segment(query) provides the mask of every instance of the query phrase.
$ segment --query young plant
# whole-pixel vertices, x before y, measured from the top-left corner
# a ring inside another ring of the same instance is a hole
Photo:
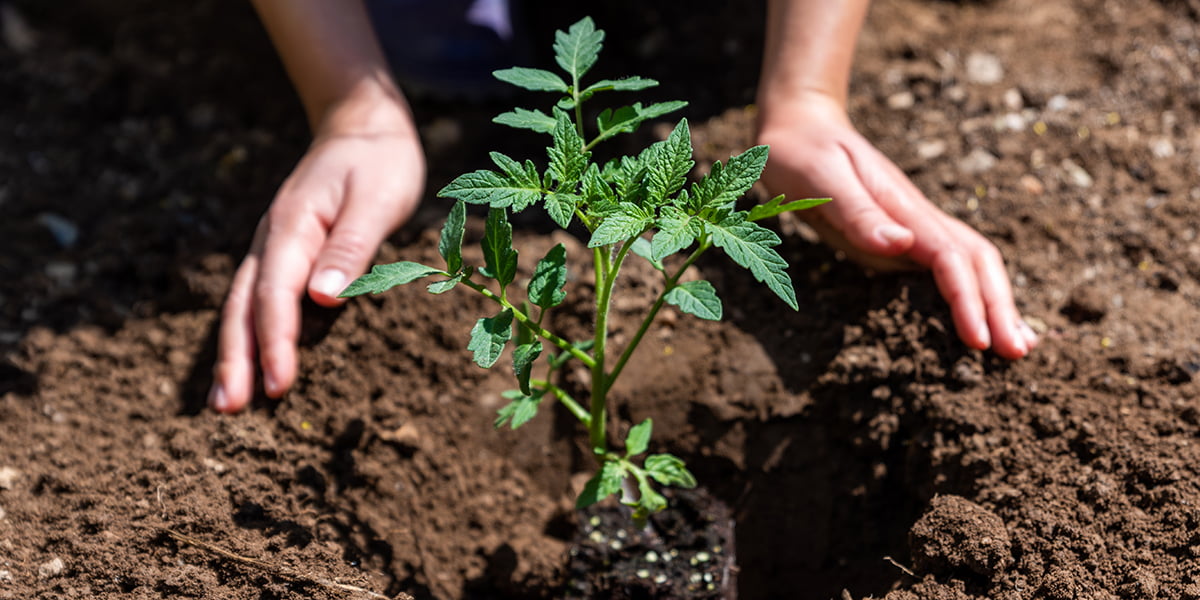
[[[496,302],[500,312],[477,320],[467,345],[479,367],[492,368],[512,341],[512,368],[519,388],[503,394],[510,402],[500,410],[494,425],[518,428],[533,419],[545,401],[557,401],[586,426],[599,468],[576,502],[582,508],[618,493],[639,521],[667,504],[654,485],[693,487],[697,482],[680,458],[667,454],[642,455],[648,450],[652,427],[650,418],[630,428],[622,452],[609,447],[607,396],[664,303],[703,319],[720,320],[723,306],[710,282],[680,278],[702,254],[717,246],[794,309],[799,308],[785,260],[773,249],[781,238],[755,221],[826,202],[822,198],[784,203],[782,196],[747,211],[736,210],[734,202],[758,180],[767,158],[767,147],[757,146],[714,166],[708,174],[687,188],[687,177],[694,164],[687,120],[681,120],[666,140],[653,144],[635,156],[623,156],[600,165],[592,161],[592,149],[601,142],[685,106],[686,102],[635,103],[599,112],[592,129],[585,126],[584,105],[600,92],[644,90],[658,83],[640,76],[584,83],[584,77],[596,61],[605,35],[587,17],[555,35],[554,51],[565,76],[541,69],[517,67],[494,72],[496,78],[528,90],[552,92],[559,97],[550,112],[517,108],[493,119],[497,123],[551,135],[546,170],[528,159],[523,163],[495,151],[489,155],[498,169],[462,174],[437,194],[455,201],[442,232],[439,248],[445,269],[405,261],[377,266],[348,286],[342,297],[376,293],[426,277],[438,277],[427,289],[439,295],[461,285]],[[587,340],[567,340],[546,328],[546,314],[565,300],[568,277],[565,246],[556,245],[537,264],[525,290],[514,289],[518,251],[513,248],[509,215],[535,206],[542,208],[563,229],[578,221],[589,232],[595,275],[595,334]],[[663,275],[663,288],[629,343],[617,351],[608,344],[608,317],[620,269],[630,254],[642,257]],[[482,243],[484,266],[465,265],[461,251],[468,203],[489,206]],[[574,358],[591,370],[591,397],[581,403],[555,383],[555,373]],[[544,376],[534,377],[535,362],[545,352]],[[683,261],[665,259],[690,249]]]

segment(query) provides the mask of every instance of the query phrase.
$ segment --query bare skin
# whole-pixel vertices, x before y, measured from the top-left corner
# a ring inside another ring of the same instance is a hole
[[[829,244],[844,250],[854,259],[875,269],[929,268],[943,297],[950,305],[958,336],[971,348],[992,349],[1003,358],[1023,358],[1039,341],[1017,311],[1002,257],[996,247],[973,229],[936,208],[910,181],[905,174],[856,131],[846,113],[849,76],[854,47],[869,1],[820,2],[809,0],[772,0],[769,7],[764,67],[759,90],[759,142],[772,148],[763,180],[772,193],[796,197],[829,196],[835,201],[800,213]]]
[[[272,398],[282,396],[296,379],[300,300],[305,293],[321,306],[338,306],[337,293],[367,268],[381,241],[410,217],[422,193],[426,164],[406,102],[392,78],[360,0],[253,0],[306,108],[315,137],[312,146],[280,189],[259,225],[248,255],[237,270],[221,316],[214,380],[208,399],[214,410],[230,413],[242,410],[254,395],[256,370],[262,371],[264,392]],[[771,0],[766,53],[759,93],[759,142],[771,145],[771,158],[763,177],[770,190],[793,197],[832,196],[836,201],[802,213],[826,241],[873,268],[929,268],[950,307],[959,336],[970,348],[992,348],[1001,356],[1014,359],[1026,355],[1038,341],[1016,310],[1003,260],[993,244],[928,201],[904,174],[855,130],[844,110],[854,45],[866,11],[868,0]]]

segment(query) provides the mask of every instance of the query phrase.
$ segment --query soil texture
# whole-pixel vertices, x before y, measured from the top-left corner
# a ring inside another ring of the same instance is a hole
[[[651,331],[614,392],[613,417],[625,426],[653,417],[656,448],[684,458],[702,483],[733,511],[739,598],[938,600],[1200,599],[1200,416],[1195,375],[1200,369],[1200,10],[1194,0],[878,0],[859,43],[850,109],[856,125],[936,203],[992,239],[1005,256],[1019,306],[1043,340],[1032,356],[1012,364],[958,343],[946,306],[927,272],[871,275],[820,244],[795,220],[778,221],[802,309],[793,313],[753,279],[716,256],[697,265],[726,303],[726,320],[715,324],[668,313]],[[414,286],[331,310],[306,306],[299,383],[282,401],[258,400],[240,416],[219,416],[205,409],[220,303],[262,212],[309,142],[302,111],[248,3],[226,0],[181,2],[0,1],[0,336],[0,599],[83,598],[333,599],[412,596],[419,599],[552,598],[567,593],[570,541],[591,522],[572,506],[591,461],[573,418],[548,410],[517,432],[490,426],[512,376],[475,368],[466,349],[469,329],[487,305],[464,289],[436,297]],[[697,2],[677,14],[665,5],[620,1],[589,9],[610,38],[597,75],[657,77],[662,99],[687,99],[701,168],[751,145],[763,15],[761,3]],[[546,140],[489,124],[509,103],[416,101],[431,168],[429,189],[487,162],[487,150],[534,157]],[[591,294],[579,239],[533,220],[518,227],[522,278],[554,243],[569,247],[572,298],[552,326],[577,337],[587,319]],[[437,230],[449,205],[430,196],[415,219],[382,248],[380,260],[437,260]],[[656,284],[650,267],[632,262],[614,316],[616,345],[629,339]],[[581,15],[572,3],[524,3],[536,47]],[[664,134],[662,125],[644,127],[632,145]]]

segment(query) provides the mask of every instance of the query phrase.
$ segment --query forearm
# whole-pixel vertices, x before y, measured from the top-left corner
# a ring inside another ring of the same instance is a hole
[[[848,91],[850,72],[857,38],[870,0],[769,0],[763,67],[758,90],[758,104],[765,117],[773,113],[786,112],[789,105],[815,95],[824,96],[845,107]]]
[[[406,102],[391,76],[385,57],[380,49],[364,5],[360,0],[251,0],[271,38],[300,97],[313,132],[369,133],[412,131],[412,124]]]

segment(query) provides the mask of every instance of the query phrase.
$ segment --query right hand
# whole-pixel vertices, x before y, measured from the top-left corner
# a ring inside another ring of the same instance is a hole
[[[406,113],[397,127],[339,130],[336,126],[318,136],[278,193],[259,223],[250,250],[236,272],[221,317],[213,385],[207,398],[211,408],[228,414],[242,410],[254,394],[256,356],[263,375],[265,393],[276,399],[294,383],[297,370],[297,344],[300,326],[300,302],[305,292],[319,305],[330,307],[343,303],[337,297],[353,279],[365,271],[383,240],[413,214],[423,189],[425,164],[418,137]]]

